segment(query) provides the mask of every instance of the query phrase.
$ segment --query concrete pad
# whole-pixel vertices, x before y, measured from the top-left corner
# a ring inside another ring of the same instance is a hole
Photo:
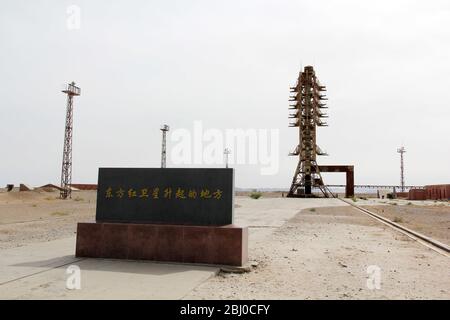
[[[195,287],[217,273],[220,268],[207,266],[172,264],[117,260],[81,259],[74,257],[75,237],[71,238],[36,244],[18,248],[3,250],[0,262],[0,299],[181,299]],[[68,276],[65,269],[71,265],[77,265],[81,270],[81,290],[67,290],[66,283]]]
[[[293,217],[302,210],[306,208],[347,206],[349,205],[338,199],[330,198],[261,198],[256,200],[249,197],[236,197],[236,203],[238,206],[235,218],[235,224],[240,226],[257,227],[280,227],[287,221]]]
[[[37,273],[70,263],[79,260],[74,257],[75,247],[75,237],[71,237],[64,239],[57,240],[50,242],[45,242],[1,251],[0,262],[0,286],[10,281]]]

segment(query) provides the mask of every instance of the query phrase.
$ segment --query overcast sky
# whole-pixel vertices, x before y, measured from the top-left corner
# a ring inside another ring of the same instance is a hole
[[[60,182],[66,97],[60,91],[64,83],[76,81],[83,93],[75,101],[74,122],[73,183],[96,183],[98,166],[158,167],[160,163],[160,125],[167,122],[173,130],[178,128],[193,129],[194,121],[201,120],[204,129],[278,129],[280,139],[278,151],[279,169],[276,175],[261,175],[259,165],[236,165],[236,183],[238,187],[289,187],[298,158],[286,156],[297,144],[297,129],[288,128],[289,87],[295,84],[301,66],[313,65],[320,80],[328,87],[329,108],[329,127],[318,129],[318,144],[331,155],[319,159],[320,164],[354,164],[356,184],[399,184],[399,156],[395,149],[405,144],[406,184],[450,183],[450,89],[450,4],[448,0],[406,1],[279,1],[146,1],[57,1],[1,0],[0,16],[0,185],[24,183],[35,185]],[[71,4],[81,8],[80,29],[68,29],[68,8]],[[346,180],[343,174],[326,174],[325,183],[342,185]]]

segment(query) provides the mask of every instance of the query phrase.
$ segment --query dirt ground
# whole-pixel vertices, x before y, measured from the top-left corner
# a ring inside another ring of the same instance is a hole
[[[95,218],[96,193],[92,191],[77,191],[72,193],[72,199],[68,200],[59,200],[59,192],[31,191],[29,192],[22,192],[0,193],[0,249],[12,248],[22,246],[31,243],[49,241],[67,237],[76,234],[76,226],[78,221],[91,221]]]
[[[394,205],[372,206],[366,206],[367,209],[404,226],[428,236],[444,243],[450,245],[450,206],[439,205],[433,206],[423,206],[411,204],[407,205]]]
[[[249,273],[235,274],[222,272],[192,289],[184,298],[189,299],[450,299],[450,260],[367,216],[336,199],[285,199],[263,194],[262,199],[256,200],[247,197],[236,197],[236,224],[249,226],[249,257],[254,266]],[[59,192],[26,192],[0,193],[0,251],[6,249],[75,236],[77,222],[94,220],[96,193],[92,191],[73,192],[73,200],[58,200]],[[391,219],[399,218],[408,227],[448,243],[450,213],[449,208],[435,207],[432,202],[425,205],[389,205],[370,200],[371,208]],[[368,267],[378,268],[380,272],[380,288],[368,288]],[[359,205],[368,203],[360,201]]]
[[[448,258],[426,248],[405,236],[381,224],[351,207],[329,207],[303,210],[267,237],[258,241],[258,229],[250,229],[250,258],[259,264],[252,272],[241,274],[222,273],[197,287],[186,299],[450,299],[450,262]],[[369,265],[380,269],[380,288],[374,290],[367,286]]]

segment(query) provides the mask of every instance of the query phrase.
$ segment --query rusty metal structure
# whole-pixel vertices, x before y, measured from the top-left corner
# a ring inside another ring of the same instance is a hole
[[[318,167],[320,171],[320,172],[325,173],[323,172],[334,173],[345,173],[346,175],[345,196],[345,197],[349,198],[354,196],[354,166],[352,165],[319,165]],[[327,187],[327,188],[332,186],[329,185],[325,186]]]
[[[81,95],[81,89],[75,85],[75,81],[66,86],[62,92],[67,95],[67,107],[65,125],[64,145],[63,150],[62,170],[61,177],[61,183],[60,198],[63,199],[71,198],[72,167],[72,147],[73,125],[73,97]]]
[[[289,101],[292,102],[289,109],[294,111],[288,117],[294,121],[290,123],[290,127],[299,127],[299,143],[295,149],[290,155],[295,156],[299,156],[299,160],[288,195],[289,197],[302,196],[307,197],[312,195],[312,188],[319,188],[325,196],[328,196],[328,192],[324,184],[316,159],[317,155],[327,155],[316,145],[316,131],[318,127],[328,125],[322,119],[328,117],[324,111],[327,107],[325,101],[327,99],[325,95],[326,87],[321,85],[312,66],[306,66],[303,72],[300,72],[296,86],[291,88],[292,95]]]
[[[306,66],[299,75],[296,86],[291,88],[291,96],[289,101],[292,103],[289,108],[293,113],[289,113],[289,118],[293,119],[289,127],[299,127],[299,143],[295,149],[290,155],[299,157],[299,161],[294,174],[288,197],[313,197],[313,188],[319,189],[325,197],[329,197],[333,195],[323,181],[321,172],[346,172],[346,197],[352,197],[354,194],[354,167],[350,165],[342,166],[319,166],[317,162],[317,156],[329,155],[317,145],[317,127],[328,126],[324,119],[329,117],[326,113],[326,87],[321,84],[317,78],[313,66]]]

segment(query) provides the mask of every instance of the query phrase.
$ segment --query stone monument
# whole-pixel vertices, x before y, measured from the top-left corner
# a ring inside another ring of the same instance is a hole
[[[162,261],[173,262],[214,264],[240,266],[247,262],[248,238],[248,229],[233,225],[234,201],[234,169],[223,168],[205,169],[163,168],[99,168],[96,216],[96,222],[78,224],[77,231],[76,256],[83,257]]]

